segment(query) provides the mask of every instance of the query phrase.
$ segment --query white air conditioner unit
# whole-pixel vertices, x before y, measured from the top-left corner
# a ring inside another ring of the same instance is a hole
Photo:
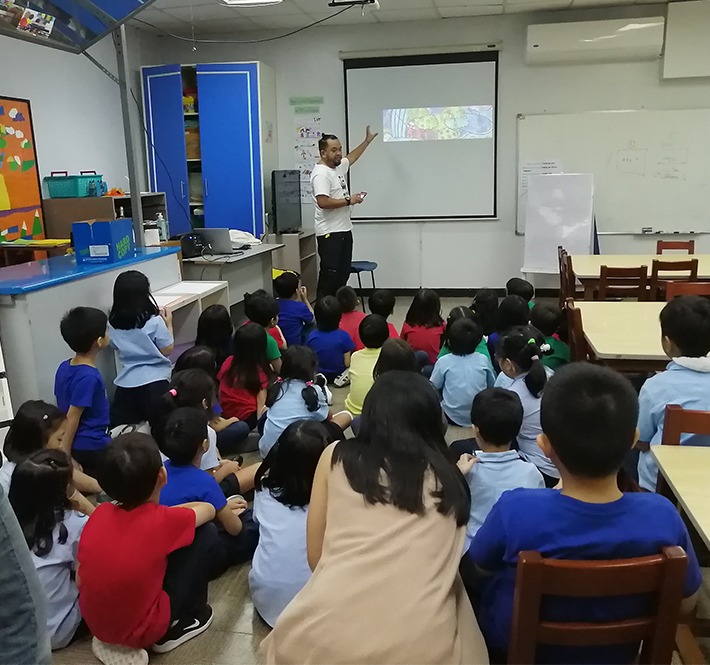
[[[663,44],[665,18],[653,17],[536,25],[528,25],[526,62],[533,65],[578,62],[591,62],[657,59],[661,55]]]

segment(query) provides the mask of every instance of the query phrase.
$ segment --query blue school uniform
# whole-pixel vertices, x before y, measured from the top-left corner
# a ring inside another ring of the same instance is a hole
[[[490,359],[480,353],[474,353],[462,356],[451,353],[439,358],[434,367],[430,380],[433,385],[442,393],[442,408],[447,417],[457,425],[463,427],[471,427],[471,408],[473,400],[478,393],[485,389],[494,385],[495,377]]]
[[[540,489],[545,488],[544,479],[535,465],[522,459],[517,451],[510,450],[503,452],[490,452],[476,451],[478,461],[466,476],[471,492],[471,503],[470,514],[467,526],[464,552],[468,549],[469,545],[497,501],[505,491],[519,488]]]
[[[497,376],[495,386],[513,391],[520,397],[524,411],[523,423],[516,439],[521,457],[525,460],[534,463],[542,473],[553,478],[560,478],[559,472],[550,459],[544,455],[537,443],[537,436],[541,433],[540,416],[541,397],[534,397],[525,384],[526,373],[512,379],[502,373]],[[550,369],[546,368],[548,378],[554,374]]]
[[[345,370],[344,355],[355,350],[355,345],[349,334],[343,330],[339,329],[333,331],[325,332],[316,329],[309,334],[307,340],[307,345],[316,353],[318,361],[318,372],[325,374],[329,378],[342,374]]]
[[[661,445],[666,405],[679,404],[683,409],[710,411],[710,358],[679,358],[669,363],[665,371],[650,378],[644,383],[639,396],[639,440],[654,445]],[[644,489],[655,492],[657,480],[658,468],[651,451],[639,453],[638,469],[640,486]],[[698,435],[684,434],[681,440],[682,445],[710,445],[710,437]]]
[[[483,585],[478,615],[480,627],[490,647],[499,652],[507,651],[510,634],[518,553],[527,550],[538,551],[546,558],[597,560],[639,557],[658,554],[666,546],[682,546],[689,558],[682,595],[687,598],[698,590],[702,581],[701,573],[686,527],[673,505],[662,496],[648,493],[625,494],[617,501],[601,504],[586,503],[564,495],[556,490],[518,489],[503,493],[472,541],[466,557],[479,568],[494,573]],[[635,596],[604,598],[547,598],[543,604],[542,613],[545,620],[566,622],[623,620],[644,613],[648,600],[645,596]],[[638,644],[607,647],[539,647],[537,661],[547,663],[611,663],[632,662],[638,650]]]
[[[176,465],[167,459],[164,464],[167,472],[167,484],[162,488],[159,501],[161,505],[172,506],[195,501],[200,501],[212,504],[217,512],[226,506],[226,499],[215,478],[209,473],[191,464],[185,465]]]
[[[288,346],[303,344],[303,336],[304,328],[313,322],[314,316],[312,312],[305,303],[296,300],[286,299],[279,299],[279,316],[278,323],[285,338]]]

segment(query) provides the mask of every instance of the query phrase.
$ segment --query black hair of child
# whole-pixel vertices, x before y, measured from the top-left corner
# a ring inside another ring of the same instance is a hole
[[[431,289],[420,289],[414,297],[405,317],[405,322],[411,326],[420,326],[428,328],[432,328],[443,325],[444,321],[441,315],[441,305],[440,298],[437,292]]]
[[[522,326],[509,329],[499,340],[496,355],[499,360],[509,359],[523,372],[527,372],[524,381],[527,388],[534,397],[540,397],[547,383],[547,372],[542,360],[543,353],[541,347],[544,343],[544,339],[538,330],[530,326]]]
[[[290,271],[284,272],[273,280],[273,286],[275,294],[281,299],[291,299],[299,287],[300,279],[299,275]]]
[[[313,350],[308,347],[300,345],[294,345],[287,348],[282,355],[282,364],[279,378],[270,385],[267,391],[266,406],[270,408],[281,396],[286,382],[293,380],[298,380],[308,384],[302,390],[301,394],[309,412],[316,412],[319,407],[319,394],[315,386],[314,381],[317,364],[317,359]]]
[[[518,277],[513,277],[506,284],[506,295],[517,295],[523,298],[528,303],[534,298],[534,286],[528,281]]]
[[[3,451],[8,461],[17,464],[47,445],[50,436],[66,418],[65,414],[55,406],[40,400],[31,400],[22,404],[15,414],[5,438]]]
[[[508,447],[518,435],[523,422],[524,412],[523,405],[517,393],[501,388],[494,387],[485,389],[477,394],[472,402],[471,417],[472,424],[478,428],[480,435],[484,441],[492,445],[500,447]]]
[[[550,378],[542,399],[540,415],[542,430],[549,440],[559,460],[569,472],[575,476],[586,478],[600,478],[616,475],[634,443],[639,412],[638,397],[632,385],[625,377],[610,369],[586,363],[573,363],[560,369]]]
[[[69,347],[76,353],[88,353],[99,338],[106,336],[108,321],[106,313],[94,307],[75,307],[68,311],[63,317],[60,324],[60,334]]]
[[[314,314],[318,330],[322,332],[331,332],[338,329],[342,315],[340,304],[337,298],[333,296],[325,296],[314,303]]]
[[[145,274],[135,270],[129,270],[119,274],[114,282],[113,293],[113,302],[108,319],[111,326],[116,329],[128,330],[143,327],[148,320],[159,314],[160,310],[151,293],[149,281]]]
[[[544,303],[539,303],[534,306],[530,312],[530,324],[542,333],[546,337],[550,337],[558,333],[562,319],[562,312],[558,306]]]
[[[100,485],[111,498],[118,502],[119,507],[130,510],[142,505],[149,499],[155,488],[159,472],[163,465],[157,443],[150,435],[138,432],[132,432],[120,435],[107,446],[98,468],[97,479]]]
[[[199,449],[208,438],[208,420],[205,412],[193,407],[180,407],[169,416],[164,427],[162,451],[175,466],[186,466],[192,463]]]
[[[419,373],[421,368],[414,351],[410,345],[403,339],[397,337],[395,338],[390,338],[384,342],[380,354],[373,370],[373,377],[377,379],[387,372],[395,370],[408,371]]]
[[[481,329],[475,321],[465,318],[460,318],[452,323],[450,327],[447,331],[447,336],[448,346],[452,354],[459,356],[466,356],[475,352],[483,337]]]
[[[675,298],[666,304],[660,315],[660,320],[662,335],[669,338],[678,348],[682,356],[691,357],[706,357],[710,351],[710,300],[701,296],[687,295]]]
[[[496,331],[501,334],[513,327],[529,325],[530,309],[526,301],[521,297],[517,295],[512,295],[504,298],[498,307],[496,319]]]
[[[172,373],[174,375],[182,371],[190,369],[201,369],[215,379],[218,370],[215,352],[211,347],[203,345],[195,345],[182,353],[176,361]]]
[[[368,306],[372,314],[376,314],[382,316],[386,319],[391,316],[394,310],[396,302],[396,297],[391,291],[384,289],[377,289],[368,297]]]
[[[351,287],[346,285],[339,288],[336,292],[336,297],[339,303],[341,312],[344,313],[348,313],[357,309],[359,301],[356,291]]]
[[[246,317],[250,320],[266,328],[270,327],[272,323],[278,316],[280,308],[275,298],[264,291],[260,290],[252,294],[246,293],[244,296],[244,309]]]
[[[387,321],[384,317],[376,314],[370,314],[363,319],[360,324],[358,330],[361,342],[367,348],[376,349],[381,348],[384,343],[389,337],[389,329]]]

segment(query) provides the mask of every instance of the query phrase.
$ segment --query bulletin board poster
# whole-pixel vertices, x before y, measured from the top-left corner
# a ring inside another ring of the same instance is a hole
[[[4,97],[0,94],[0,241],[11,241],[19,238],[32,239],[44,239],[41,188],[37,161],[35,141],[29,100]]]

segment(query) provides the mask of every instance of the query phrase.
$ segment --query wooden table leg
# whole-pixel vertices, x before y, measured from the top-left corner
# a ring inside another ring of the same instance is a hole
[[[706,661],[704,654],[700,649],[697,641],[690,627],[686,624],[679,624],[676,633],[676,648],[684,665],[705,665]]]

